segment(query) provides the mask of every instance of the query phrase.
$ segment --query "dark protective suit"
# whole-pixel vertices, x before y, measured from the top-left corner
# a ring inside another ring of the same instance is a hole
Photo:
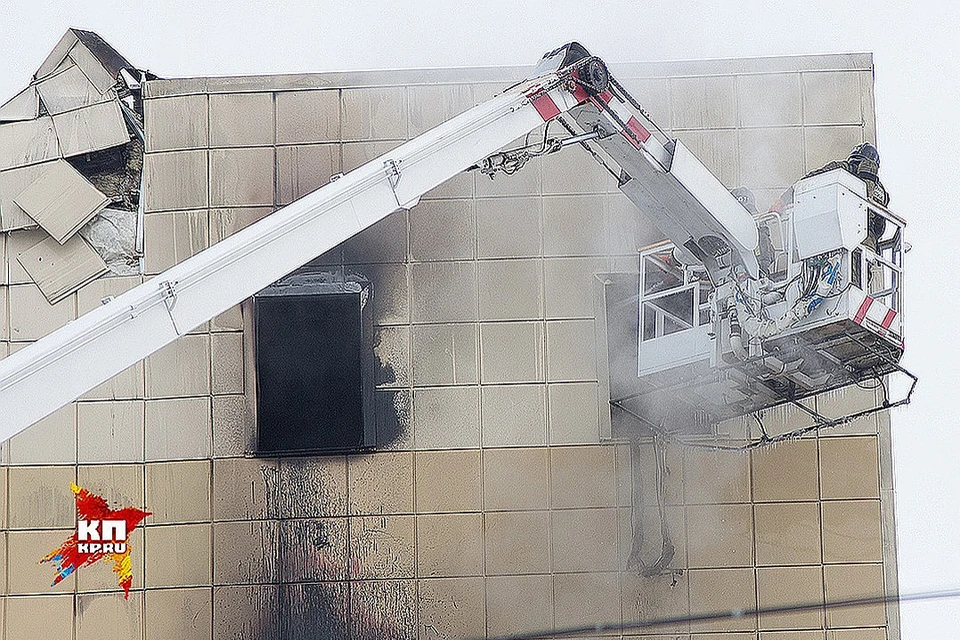
[[[877,176],[877,169],[876,164],[865,160],[860,163],[856,171],[849,160],[829,162],[825,165],[806,174],[802,178],[806,178],[838,169],[843,169],[863,180],[866,184],[867,197],[883,206],[887,206],[889,202],[889,195]],[[782,194],[780,199],[770,208],[775,211],[782,212],[785,206],[793,202],[794,191],[792,185]]]
[[[889,202],[889,194],[883,186],[878,176],[878,164],[864,159],[855,166],[849,160],[833,161],[806,174],[804,178],[828,172],[835,169],[841,168],[863,180],[866,184],[868,198],[883,206],[887,206]]]

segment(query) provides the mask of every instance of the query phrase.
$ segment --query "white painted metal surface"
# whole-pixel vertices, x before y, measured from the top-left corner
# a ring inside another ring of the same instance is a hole
[[[842,168],[800,180],[795,187],[793,221],[796,247],[800,258],[804,259],[841,248],[851,250],[867,237],[867,207],[865,183]]]
[[[686,189],[699,206],[680,210],[688,216],[682,221],[692,229],[701,224],[706,228],[704,235],[711,232],[724,239],[741,258],[753,277],[759,277],[754,253],[758,245],[758,228],[753,218],[728,190],[687,147],[677,140],[669,173]]]
[[[557,75],[551,74],[524,83],[493,99],[475,107],[349,173],[76,320],[0,362],[0,440],[5,440],[159,349],[400,208],[415,206],[421,195],[544,123],[527,96],[557,83]],[[562,112],[577,104],[571,93],[556,88],[549,94]]]
[[[676,244],[689,263],[700,261],[682,247],[690,240],[699,245],[702,239],[712,236],[723,239],[752,277],[758,277],[759,271],[755,251],[758,241],[758,230],[753,219],[720,182],[679,140],[675,140],[672,154],[652,135],[644,141],[643,152],[637,153],[636,146],[626,136],[611,136],[600,139],[597,143],[633,178],[618,187],[642,211],[656,221],[657,226]],[[572,114],[584,130],[591,131],[597,125],[609,127],[607,118],[592,102],[574,108]],[[611,100],[609,108],[617,112],[622,120],[628,120],[626,107]]]

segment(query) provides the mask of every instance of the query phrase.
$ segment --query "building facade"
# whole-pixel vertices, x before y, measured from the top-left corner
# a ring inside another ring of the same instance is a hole
[[[587,154],[573,149],[532,162],[513,177],[464,173],[313,262],[313,272],[358,278],[370,284],[371,329],[361,347],[372,374],[375,442],[372,450],[325,455],[258,455],[251,409],[250,306],[239,307],[207,323],[4,445],[2,522],[5,638],[283,639],[392,639],[489,638],[538,631],[897,593],[890,423],[884,412],[829,431],[746,452],[715,450],[711,445],[744,443],[761,435],[752,418],[721,425],[717,433],[680,443],[649,438],[605,403],[595,295],[598,274],[637,278],[638,250],[662,239],[655,226],[619,193],[615,180]],[[506,87],[529,72],[526,67],[158,80],[144,84],[143,275],[100,277],[52,306],[24,271],[17,256],[39,240],[36,229],[5,232],[0,322],[0,356],[18,349],[115,296]],[[750,186],[764,208],[801,175],[875,137],[872,60],[868,54],[614,65],[614,72],[664,128],[685,142],[728,187]],[[621,636],[692,640],[894,640],[899,637],[898,608],[827,609],[626,631]],[[37,562],[73,532],[75,516],[71,481],[124,506],[142,506],[153,513],[132,536],[134,580],[128,600],[101,562],[51,587],[52,569]],[[879,390],[854,387],[818,396],[814,406],[829,417],[878,404]],[[771,436],[809,424],[803,411],[781,407],[767,412],[762,423]]]

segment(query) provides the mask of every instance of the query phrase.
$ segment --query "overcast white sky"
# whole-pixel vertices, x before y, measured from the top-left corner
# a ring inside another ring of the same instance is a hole
[[[95,30],[135,64],[166,77],[413,67],[531,64],[545,51],[575,38],[611,62],[868,51],[875,54],[879,149],[883,157],[881,175],[892,196],[891,207],[907,218],[913,251],[908,255],[906,365],[922,377],[914,403],[894,415],[894,432],[901,591],[905,593],[960,585],[960,546],[958,540],[960,481],[960,438],[955,401],[958,391],[960,288],[957,284],[960,261],[960,214],[951,198],[960,182],[958,119],[960,112],[960,3],[853,2],[704,2],[489,0],[467,4],[425,0],[413,2],[270,0],[189,3],[171,0],[3,0],[0,4],[0,103],[20,89],[68,26]],[[903,640],[955,637],[960,625],[960,601],[904,605]]]

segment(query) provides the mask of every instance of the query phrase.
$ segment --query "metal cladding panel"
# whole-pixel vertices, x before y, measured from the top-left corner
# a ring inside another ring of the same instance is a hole
[[[29,120],[35,119],[39,114],[39,106],[37,90],[33,85],[25,89],[0,106],[0,122],[5,122]]]
[[[50,303],[54,304],[103,274],[107,271],[107,266],[100,257],[82,237],[74,237],[63,245],[53,238],[48,238],[19,255],[18,260]]]
[[[53,118],[46,116],[33,120],[0,124],[0,170],[33,164],[61,157]]]
[[[77,29],[71,29],[79,41],[96,61],[104,70],[106,75],[115,81],[121,69],[130,69],[135,67],[128,60],[95,32]],[[78,63],[87,70],[77,57]],[[96,80],[91,78],[97,84]]]
[[[109,199],[97,189],[66,161],[60,160],[48,165],[45,171],[25,189],[14,198],[15,203],[55,239],[62,244],[70,238],[98,212],[108,204]]]
[[[79,67],[74,64],[60,72],[37,83],[36,89],[48,113],[54,115],[103,101],[102,93],[90,81]]]
[[[42,174],[49,166],[58,161],[53,161],[0,171],[0,231],[10,231],[38,226],[35,221],[14,202],[14,198],[18,195]]]
[[[78,66],[100,94],[104,93],[112,87],[116,82],[116,71],[112,74],[81,39],[81,42],[76,45],[71,51],[69,56]]]
[[[52,116],[63,157],[69,157],[125,144],[131,140],[119,104],[116,100],[106,102]]]
[[[57,44],[41,65],[35,75],[35,79],[41,79],[53,73],[67,57],[72,49],[78,42],[78,38],[74,30],[69,29]]]

